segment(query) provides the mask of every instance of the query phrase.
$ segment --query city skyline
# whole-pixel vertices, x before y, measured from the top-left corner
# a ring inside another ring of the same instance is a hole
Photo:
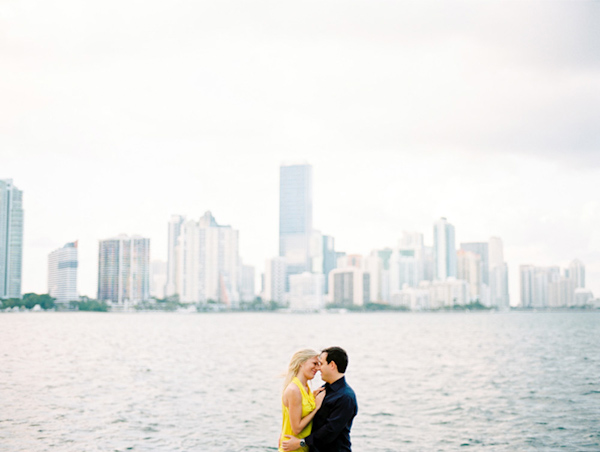
[[[313,167],[313,224],[323,233],[335,238],[336,249],[363,255],[396,243],[403,230],[422,232],[426,243],[433,244],[432,223],[443,216],[456,227],[456,243],[486,241],[493,236],[502,238],[509,272],[511,302],[518,300],[519,265],[566,267],[576,257],[586,265],[587,287],[600,294],[600,203],[596,196],[600,174],[600,139],[596,126],[600,101],[599,5],[592,3],[450,3],[436,6],[407,3],[332,4],[308,3],[305,11],[264,2],[234,7],[185,4],[167,11],[154,1],[145,4],[143,14],[128,4],[104,3],[103,11],[119,10],[121,15],[104,14],[61,0],[56,8],[29,10],[25,2],[4,5],[9,14],[0,53],[7,66],[0,76],[2,130],[0,179],[12,178],[24,195],[25,217],[22,292],[46,292],[47,254],[66,243],[79,240],[80,293],[95,294],[98,240],[125,232],[152,238],[153,259],[167,260],[166,222],[174,213],[196,218],[207,210],[240,231],[240,253],[245,263],[262,270],[266,258],[278,255],[278,168],[282,161],[307,160]],[[161,32],[164,24],[179,24],[168,33]]]
[[[244,265],[239,252],[239,232],[228,225],[219,225],[209,210],[197,222],[180,215],[173,215],[168,225],[168,261],[150,260],[150,238],[124,235],[99,241],[98,299],[114,303],[117,308],[128,308],[129,304],[149,300],[151,295],[168,296],[177,295],[182,302],[195,303],[216,300],[230,307],[237,307],[240,301],[251,302],[255,295],[262,295],[264,300],[287,304],[296,309],[313,309],[325,305],[325,301],[362,305],[370,301],[402,305],[419,310],[478,301],[484,305],[504,309],[511,305],[532,308],[584,306],[593,300],[593,292],[585,287],[585,265],[578,259],[572,260],[567,268],[524,265],[519,266],[519,299],[511,304],[509,299],[507,263],[503,260],[503,243],[500,237],[491,237],[488,242],[468,242],[456,247],[454,227],[444,216],[433,223],[434,246],[425,246],[422,233],[404,231],[396,246],[372,250],[370,255],[351,254],[333,249],[333,238],[308,227],[304,220],[288,230],[301,233],[301,240],[293,240],[282,249],[282,212],[300,212],[299,218],[312,218],[312,203],[306,204],[305,199],[312,199],[311,184],[297,183],[295,176],[290,183],[284,179],[289,164],[281,164],[280,172],[280,253],[285,255],[265,260],[263,292],[258,293],[255,288],[257,275],[254,266]],[[72,242],[48,255],[48,293],[61,303],[76,299],[77,292],[78,242]],[[294,176],[305,173],[300,179],[311,179],[312,167],[308,164],[291,167]],[[330,274],[325,254],[337,256],[337,271]],[[294,268],[298,256],[312,268]],[[349,284],[354,286],[354,295],[338,292]],[[324,280],[336,281],[332,292],[327,292]],[[290,190],[302,196],[281,195]],[[293,271],[289,272],[288,260],[291,255]],[[22,227],[22,208],[17,216]],[[11,189],[11,180],[2,182]],[[272,272],[282,272],[286,275],[277,276]],[[17,191],[18,198],[22,200],[22,192]]]

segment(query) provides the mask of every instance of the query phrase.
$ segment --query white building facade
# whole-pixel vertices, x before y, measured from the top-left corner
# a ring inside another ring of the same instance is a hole
[[[289,280],[290,289],[289,294],[289,308],[295,311],[314,311],[319,310],[325,307],[324,288],[324,275],[320,273],[315,273],[305,272],[301,274],[290,275]]]
[[[98,300],[110,302],[114,305],[125,307],[143,301],[149,300],[150,296],[150,239],[136,236],[121,235],[117,237],[99,241],[98,289]]]
[[[219,302],[229,306],[236,306],[240,299],[241,265],[239,255],[239,232],[229,226],[219,225],[210,212],[206,212],[199,221],[187,220],[181,226],[175,252],[176,261],[175,268],[175,289],[181,302],[188,303],[205,303],[209,301]]]
[[[352,266],[343,268],[336,268],[329,273],[329,301],[338,307],[351,306],[362,306],[369,302],[370,294],[370,275],[364,272],[360,267]]]
[[[55,303],[65,305],[72,301],[78,301],[78,295],[77,281],[78,271],[78,251],[77,242],[71,242],[56,250],[49,254],[48,259],[48,294],[55,299]]]
[[[23,249],[23,232],[24,222],[23,199],[23,192],[14,185],[12,179],[0,179],[0,299],[17,298],[21,298],[22,269]]]
[[[455,237],[455,229],[453,225],[447,222],[446,218],[442,218],[434,223],[434,276],[436,280],[444,280],[449,277],[457,277],[457,271]]]
[[[286,301],[286,262],[284,258],[280,257],[265,260],[264,286],[263,293],[263,301],[268,302],[272,301],[283,305]]]

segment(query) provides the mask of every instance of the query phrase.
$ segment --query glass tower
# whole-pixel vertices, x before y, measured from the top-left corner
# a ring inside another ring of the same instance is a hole
[[[287,275],[300,273],[311,270],[310,242],[313,228],[312,207],[312,166],[307,164],[293,164],[280,166],[280,208],[279,231],[279,255],[285,259],[287,270]]]
[[[22,191],[18,190],[13,184],[12,179],[0,180],[0,298],[6,299],[11,298],[21,298],[22,261],[23,249],[23,220]]]

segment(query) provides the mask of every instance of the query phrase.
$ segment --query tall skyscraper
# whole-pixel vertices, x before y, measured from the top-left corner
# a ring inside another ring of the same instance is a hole
[[[98,291],[98,299],[122,306],[148,300],[150,296],[150,239],[137,236],[120,235],[114,238],[100,241],[99,246]]]
[[[531,265],[520,265],[520,272],[521,296],[521,306],[525,308],[546,308],[550,306],[549,292],[550,290],[550,284],[561,280],[560,267],[538,267]]]
[[[455,241],[455,229],[453,225],[447,222],[446,218],[442,218],[434,223],[434,277],[438,280],[444,280],[449,277],[457,277],[457,272],[456,250]]]
[[[568,271],[568,277],[574,281],[575,281],[575,288],[585,288],[585,266],[580,260],[576,259],[570,263]]]
[[[177,294],[177,276],[176,278],[177,270],[177,264],[178,260],[176,254],[178,242],[182,226],[185,221],[185,217],[178,215],[173,215],[168,226],[168,251],[167,262],[166,283],[164,291],[166,296],[171,296]]]
[[[510,305],[508,277],[508,267],[503,256],[503,243],[501,239],[497,237],[491,237],[489,241],[489,280],[490,306],[501,309],[508,309]]]
[[[379,257],[378,253],[375,249],[370,255],[365,257],[362,261],[362,268],[365,273],[369,274],[370,292],[369,297],[369,301],[378,302],[384,301],[384,276],[383,261],[381,257]]]
[[[482,284],[489,285],[489,242],[469,242],[467,243],[460,243],[460,249],[462,250],[471,252],[476,254],[480,256],[481,262],[481,278]]]
[[[422,280],[428,279],[426,276],[426,250],[424,246],[423,235],[417,232],[411,232],[403,231],[402,236],[398,242],[398,247],[394,249],[389,258],[390,280],[390,290],[391,294],[401,291],[405,285],[412,287],[417,287]]]
[[[265,265],[263,299],[267,302],[273,301],[280,304],[285,303],[286,281],[286,263],[284,258],[280,257],[274,257],[274,258],[266,260]]]
[[[344,268],[337,268],[331,271],[329,275],[329,286],[330,290],[329,295],[330,302],[340,307],[347,306],[362,306],[370,301],[370,275],[358,267],[348,267]]]
[[[324,281],[325,287],[324,292],[328,294],[328,275],[331,270],[335,269],[337,264],[337,260],[335,248],[335,242],[334,237],[323,235],[322,237],[323,251],[322,249],[323,261],[323,267],[322,272],[324,276]]]
[[[324,292],[324,277],[322,273],[313,273],[305,272],[301,274],[290,275],[289,279],[290,281],[289,308],[295,311],[311,311],[321,309],[325,307]]]
[[[23,193],[14,186],[12,179],[0,180],[0,298],[4,299],[13,298],[21,298],[22,259],[23,251],[23,226],[24,220],[23,201]]]
[[[78,251],[77,242],[71,242],[56,250],[49,254],[48,259],[48,294],[55,299],[57,304],[67,304],[68,302],[78,300],[77,282],[78,262]]]
[[[280,166],[279,255],[286,260],[287,275],[302,273],[306,271],[312,271],[311,254],[311,238],[313,234],[313,216],[312,181],[312,166],[307,164],[290,164]]]
[[[239,255],[239,232],[228,225],[219,225],[208,210],[199,221],[188,220],[181,225],[175,253],[177,261],[175,265],[176,283],[176,293],[180,296],[180,301],[190,303],[203,303],[210,300],[217,301],[229,306],[237,304],[240,298],[241,268],[241,263]]]
[[[167,262],[159,260],[153,260],[150,265],[150,296],[159,299],[165,299],[165,292],[167,277]]]
[[[255,286],[255,267],[247,265],[242,265],[241,270],[241,274],[240,297],[241,301],[247,302],[251,302],[255,299],[256,295]]]
[[[458,279],[468,282],[469,286],[470,301],[478,301],[483,303],[481,298],[482,286],[482,269],[481,256],[473,252],[462,249],[457,252],[457,269]]]

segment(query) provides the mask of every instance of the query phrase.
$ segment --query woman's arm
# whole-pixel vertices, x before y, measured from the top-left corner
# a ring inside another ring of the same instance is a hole
[[[294,385],[287,390],[287,400],[289,404],[288,408],[289,412],[291,428],[294,435],[297,435],[310,423],[321,406],[325,393],[321,392],[315,399],[316,404],[316,408],[302,419],[302,396],[299,388]]]

